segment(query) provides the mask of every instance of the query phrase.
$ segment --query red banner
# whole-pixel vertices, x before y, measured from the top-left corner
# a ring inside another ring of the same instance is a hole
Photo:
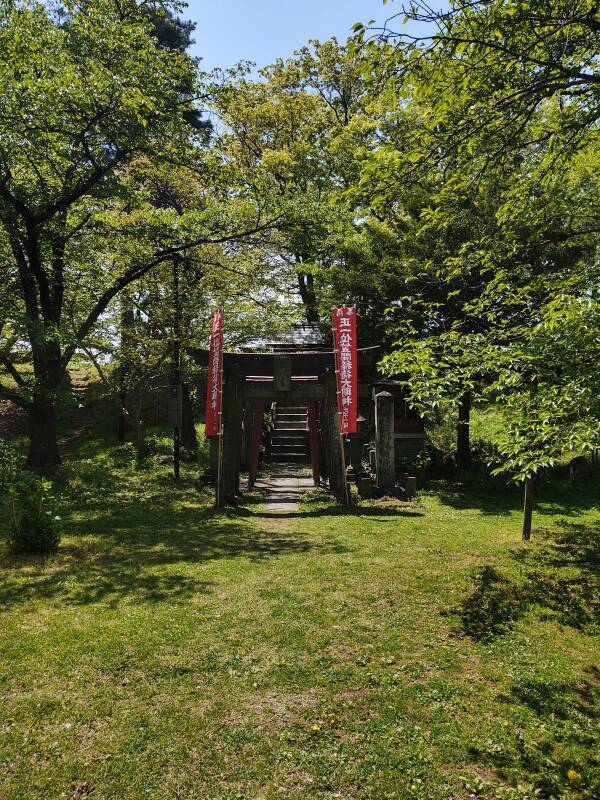
[[[332,313],[338,394],[338,404],[340,415],[341,434],[344,435],[357,432],[357,409],[358,401],[356,309],[353,307],[333,307]]]
[[[215,313],[213,318],[209,352],[209,359],[206,406],[205,427],[205,436],[209,437],[219,435],[221,426],[222,393],[223,377],[223,312],[220,308]]]

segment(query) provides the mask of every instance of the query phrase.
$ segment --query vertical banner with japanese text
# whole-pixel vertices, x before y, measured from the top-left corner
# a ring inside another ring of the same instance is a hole
[[[358,395],[356,309],[352,307],[343,306],[333,308],[332,315],[338,396],[338,404],[340,415],[340,434],[345,435],[357,432],[357,405]]]
[[[223,375],[223,312],[220,308],[215,313],[213,318],[210,342],[207,389],[205,427],[205,437],[217,436],[220,432],[220,427],[222,403]]]

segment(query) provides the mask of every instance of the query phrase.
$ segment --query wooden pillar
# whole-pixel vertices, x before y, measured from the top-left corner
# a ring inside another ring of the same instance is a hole
[[[253,428],[255,412],[255,404],[253,401],[246,399],[244,405],[243,428],[242,450],[241,459],[241,469],[248,472],[250,465]]]
[[[362,437],[360,433],[349,434],[349,446],[348,450],[349,454],[349,468],[348,473],[351,477],[351,480],[355,481],[358,486],[358,481],[361,470]]]
[[[328,439],[327,432],[326,406],[324,401],[320,401],[318,404],[319,423],[319,457],[321,478],[325,481],[329,481],[329,453],[327,447],[327,443]]]
[[[317,402],[313,400],[308,402],[308,416],[311,460],[313,481],[316,487],[320,482],[320,449],[318,423]]]
[[[388,392],[383,391],[376,395],[375,402],[376,448],[376,463],[377,485],[380,490],[387,490],[395,487],[395,453],[394,430],[394,396]]]
[[[225,377],[223,396],[223,445],[221,490],[223,499],[235,496],[239,493],[239,480],[241,457],[242,425],[243,413],[243,400],[242,383],[238,367],[231,367]]]
[[[342,441],[340,434],[340,427],[337,394],[336,374],[332,371],[326,374],[326,398],[325,402],[327,423],[327,445],[330,455],[329,461],[330,469],[330,487],[332,492],[343,505],[348,505],[348,497]]]
[[[265,406],[265,402],[254,402],[251,442],[249,460],[249,487],[254,486],[258,472],[260,453],[260,446],[262,435],[262,429]]]
[[[209,438],[210,458],[210,471],[216,475],[218,470],[219,450],[219,436],[212,436]]]

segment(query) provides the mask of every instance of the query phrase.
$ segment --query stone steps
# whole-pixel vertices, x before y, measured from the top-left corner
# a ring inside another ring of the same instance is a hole
[[[307,463],[309,454],[308,425],[308,417],[307,408],[302,406],[288,406],[278,404],[275,411],[274,426],[271,436],[271,448],[272,460],[276,463]]]

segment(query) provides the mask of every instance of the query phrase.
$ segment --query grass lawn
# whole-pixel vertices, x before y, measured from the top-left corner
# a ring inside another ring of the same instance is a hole
[[[541,490],[534,542],[528,547],[519,543],[520,495],[498,484],[435,482],[413,504],[380,501],[346,514],[322,497],[310,496],[292,518],[265,518],[256,494],[240,508],[214,513],[208,495],[193,488],[193,467],[186,467],[180,487],[167,477],[168,466],[135,473],[110,451],[78,446],[54,492],[65,531],[59,554],[46,561],[14,560],[2,551],[0,582],[0,799],[11,800],[70,798],[245,800],[288,798],[591,798],[600,796],[598,698],[600,651],[597,634],[600,497],[598,475],[573,487],[561,473]]]

